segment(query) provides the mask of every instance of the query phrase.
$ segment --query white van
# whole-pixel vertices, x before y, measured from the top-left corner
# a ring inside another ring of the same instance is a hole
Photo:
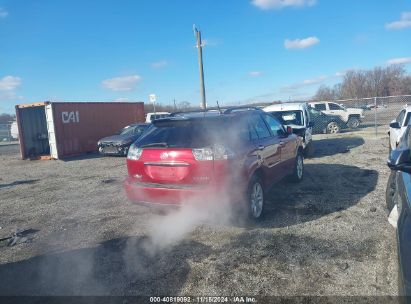
[[[295,133],[303,138],[303,147],[306,154],[308,153],[311,148],[312,144],[312,127],[314,126],[314,122],[310,118],[308,107],[308,103],[284,103],[280,104],[275,104],[266,107],[262,110],[269,113],[276,117],[279,121],[285,125],[293,128],[294,133]]]
[[[165,118],[169,116],[171,114],[168,112],[150,112],[152,113],[147,113],[146,118],[146,123],[150,123],[154,120],[156,119]]]

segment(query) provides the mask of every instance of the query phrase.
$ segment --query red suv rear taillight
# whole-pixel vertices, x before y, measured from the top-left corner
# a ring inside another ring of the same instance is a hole
[[[226,160],[234,157],[234,152],[230,149],[221,145],[218,145],[218,144],[211,147],[200,148],[192,149],[192,151],[194,158],[198,161],[220,160]]]
[[[140,159],[142,153],[142,149],[136,147],[135,144],[132,144],[129,149],[127,156],[128,159],[133,160],[139,160],[139,157]]]

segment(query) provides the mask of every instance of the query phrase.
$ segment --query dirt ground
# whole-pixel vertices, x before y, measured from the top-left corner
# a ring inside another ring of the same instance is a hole
[[[126,174],[125,158],[88,156],[65,161],[20,161],[16,146],[0,148],[0,238],[11,235],[16,229],[27,230],[14,246],[7,246],[7,241],[0,242],[0,295],[208,295],[300,295],[397,295],[397,268],[395,230],[388,224],[385,206],[385,189],[389,171],[386,165],[388,140],[382,129],[376,138],[371,129],[331,136],[314,135],[314,156],[306,160],[304,181],[300,184],[280,183],[269,192],[264,216],[260,222],[243,224],[194,224],[193,229],[172,243],[167,243],[154,253],[146,250],[153,218],[161,228],[161,218],[167,219],[174,211],[163,213],[127,201],[122,190],[122,182]]]

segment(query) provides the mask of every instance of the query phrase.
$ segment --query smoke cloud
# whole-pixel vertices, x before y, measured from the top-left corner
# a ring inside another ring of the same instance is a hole
[[[185,200],[178,209],[166,210],[170,208],[160,209],[164,214],[154,214],[148,220],[148,231],[146,240],[142,247],[143,247],[148,255],[153,256],[161,251],[176,245],[183,240],[198,227],[202,225],[217,226],[234,225],[244,225],[245,209],[242,204],[238,202],[234,202],[229,199],[228,193],[221,193],[217,195],[210,195],[201,199]]]

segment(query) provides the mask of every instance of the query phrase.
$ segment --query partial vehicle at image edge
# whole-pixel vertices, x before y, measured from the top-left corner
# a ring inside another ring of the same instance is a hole
[[[411,117],[411,106],[405,106],[399,113],[395,119],[389,124],[389,129],[388,133],[389,137],[389,151],[395,150],[401,141],[407,129],[408,124],[410,123]]]
[[[290,177],[294,181],[302,181],[304,166],[302,152],[303,152],[301,139],[272,116],[260,110],[235,110],[229,109],[220,114],[208,113],[202,115],[186,113],[153,122],[153,127],[130,147],[127,159],[128,176],[123,184],[127,197],[134,202],[165,205],[180,205],[191,200],[198,200],[202,202],[212,194],[227,197],[231,203],[244,202],[250,217],[256,219],[263,213],[265,192],[275,183],[286,177]]]
[[[386,197],[387,208],[389,213],[393,211],[392,208],[397,208],[396,212],[397,216],[396,234],[397,240],[398,264],[398,278],[399,296],[407,296],[401,300],[405,303],[411,303],[411,136],[410,127],[408,127],[404,138],[401,143],[401,147],[391,152],[388,161],[388,165],[392,171],[387,184]]]

